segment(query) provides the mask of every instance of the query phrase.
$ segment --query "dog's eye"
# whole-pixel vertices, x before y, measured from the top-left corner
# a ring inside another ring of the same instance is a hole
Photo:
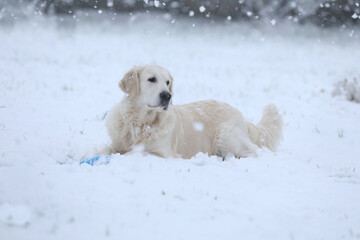
[[[170,83],[169,79],[168,81],[167,79],[166,84],[169,85]]]
[[[149,77],[148,81],[153,83],[157,81],[158,80],[154,77],[150,78]]]

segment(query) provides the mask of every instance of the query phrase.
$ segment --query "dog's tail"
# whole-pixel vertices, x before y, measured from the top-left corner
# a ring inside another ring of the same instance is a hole
[[[251,141],[260,147],[264,146],[268,148],[272,151],[275,151],[277,147],[282,139],[282,131],[283,123],[282,119],[276,106],[271,104],[265,107],[261,121],[256,125],[248,122],[248,131]]]

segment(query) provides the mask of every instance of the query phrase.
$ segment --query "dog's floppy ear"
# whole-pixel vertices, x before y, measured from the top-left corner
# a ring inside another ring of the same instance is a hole
[[[124,91],[127,94],[131,96],[135,96],[139,94],[140,90],[140,76],[141,68],[136,66],[131,69],[131,70],[127,72],[119,83],[119,86],[123,92]]]

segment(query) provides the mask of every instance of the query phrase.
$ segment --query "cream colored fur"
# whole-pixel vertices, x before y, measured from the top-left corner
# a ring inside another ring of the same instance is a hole
[[[142,144],[146,152],[163,157],[173,157],[190,158],[200,152],[224,157],[228,154],[232,154],[238,157],[256,156],[256,148],[265,146],[274,152],[282,137],[282,120],[277,109],[273,104],[265,107],[262,119],[257,125],[247,122],[238,110],[225,103],[214,101],[201,101],[183,105],[170,105],[166,110],[159,105],[159,93],[166,90],[172,94],[173,78],[167,70],[159,66],[152,66],[135,67],[128,72],[120,82],[120,88],[128,95],[108,113],[106,126],[112,141],[112,145],[103,149],[99,154],[119,153],[124,154],[132,150],[134,146]],[[147,79],[156,77],[156,83],[152,83]]]

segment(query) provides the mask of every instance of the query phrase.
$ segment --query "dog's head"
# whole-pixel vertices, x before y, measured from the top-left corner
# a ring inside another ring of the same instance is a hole
[[[155,110],[162,111],[167,110],[169,105],[171,104],[173,79],[169,71],[159,66],[153,65],[146,65],[148,66],[137,67],[133,67],[130,71],[126,73],[122,80],[120,81],[119,86],[138,107],[147,108]]]

